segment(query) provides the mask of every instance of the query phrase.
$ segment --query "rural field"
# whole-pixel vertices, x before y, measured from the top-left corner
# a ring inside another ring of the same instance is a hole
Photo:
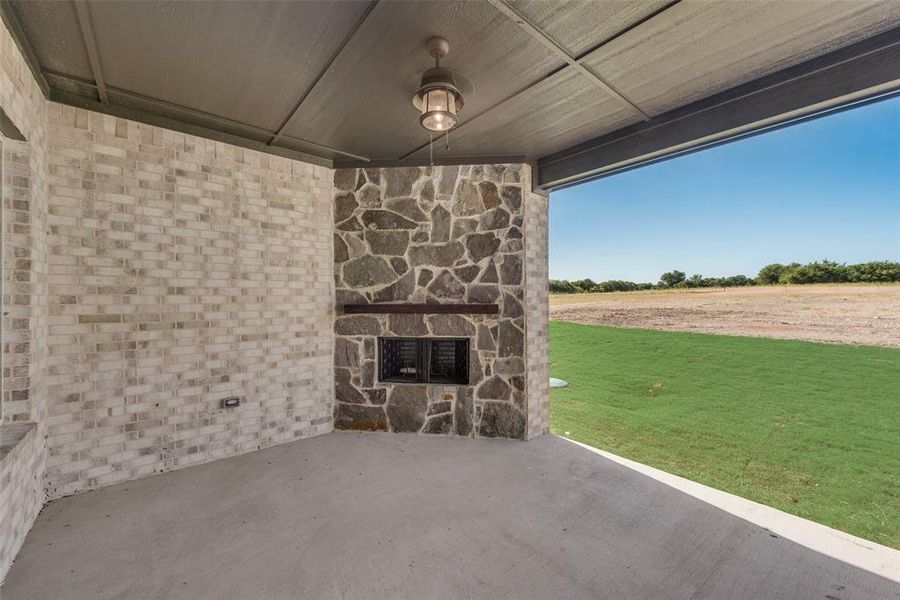
[[[638,328],[815,341],[833,343],[862,344],[900,348],[900,284],[821,284],[817,285],[767,286],[732,288],[660,290],[587,294],[550,295],[550,319],[586,324]]]
[[[827,285],[727,290],[656,291],[551,297],[551,375],[569,381],[569,388],[551,390],[553,432],[897,549],[900,544],[900,286]]]

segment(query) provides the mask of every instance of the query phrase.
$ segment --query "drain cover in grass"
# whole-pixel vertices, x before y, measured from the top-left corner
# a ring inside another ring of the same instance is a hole
[[[560,379],[550,377],[549,384],[550,388],[564,388],[569,386],[568,382]]]

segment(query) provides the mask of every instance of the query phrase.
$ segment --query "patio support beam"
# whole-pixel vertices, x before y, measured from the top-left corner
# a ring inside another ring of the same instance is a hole
[[[545,191],[608,175],[816,117],[900,92],[900,28],[897,28],[652,118],[649,122],[639,123],[539,159],[538,185]]]
[[[271,146],[263,141],[255,140],[245,136],[225,132],[205,126],[151,113],[137,108],[133,108],[112,103],[103,103],[75,93],[52,88],[50,95],[50,100],[79,108],[110,115],[180,132],[230,144],[236,146],[331,168],[334,162],[325,157],[280,146]]]
[[[98,94],[101,103],[108,103],[109,101],[94,30],[92,24],[90,12],[90,8],[86,0],[74,0],[78,23],[80,28],[85,47]]]
[[[530,21],[527,17],[513,8],[504,0],[488,0],[492,5],[512,20],[533,37],[539,41],[561,59],[581,74],[591,83],[599,88],[638,115],[645,121],[649,121],[651,117],[598,74],[594,72],[581,63],[579,59],[573,56],[557,41]]]
[[[243,131],[248,139],[267,138],[273,136],[273,131],[169,102],[141,94],[114,87],[108,85],[107,92],[111,99],[111,104],[119,103],[124,106],[147,106],[157,108],[171,114],[176,114],[188,124],[192,123],[201,124],[205,122],[229,129]],[[324,145],[287,135],[283,135],[281,139],[327,153],[342,155],[354,160],[365,162],[370,161],[367,157],[347,152]],[[45,75],[54,83],[59,82],[96,88],[96,84],[91,81],[54,72],[47,69]],[[60,95],[57,101],[67,103],[66,96]],[[272,146],[279,147],[290,149],[285,146]]]
[[[467,155],[459,157],[446,157],[436,158],[433,162],[427,157],[402,160],[385,160],[375,159],[363,161],[357,160],[335,159],[333,168],[337,169],[350,168],[385,168],[427,166],[446,166],[480,164],[500,164],[523,163],[528,161],[528,157],[524,155]]]
[[[296,117],[305,101],[332,67],[337,58],[366,21],[378,3],[378,0],[372,0],[363,13],[306,90],[302,95],[290,113],[283,121],[268,144],[273,145],[277,143],[280,138],[285,136],[285,131],[290,124]]]

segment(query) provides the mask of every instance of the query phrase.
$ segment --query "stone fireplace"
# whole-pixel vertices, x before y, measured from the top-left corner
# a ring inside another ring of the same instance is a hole
[[[335,357],[335,428],[343,429],[425,433],[475,437],[525,438],[546,431],[546,345],[528,343],[539,335],[546,335],[546,197],[531,192],[529,166],[520,164],[482,165],[336,170],[334,179]]]

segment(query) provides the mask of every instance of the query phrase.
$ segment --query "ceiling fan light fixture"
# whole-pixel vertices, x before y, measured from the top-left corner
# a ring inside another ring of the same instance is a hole
[[[440,67],[440,59],[446,56],[449,51],[449,44],[445,38],[435,37],[428,40],[427,47],[429,52],[435,59],[435,67],[428,69],[423,73],[420,85],[413,98],[413,104],[420,112],[420,124],[426,129],[433,132],[442,133],[450,131],[459,124],[458,111],[463,107],[463,97],[455,82],[452,72],[447,69]]]

